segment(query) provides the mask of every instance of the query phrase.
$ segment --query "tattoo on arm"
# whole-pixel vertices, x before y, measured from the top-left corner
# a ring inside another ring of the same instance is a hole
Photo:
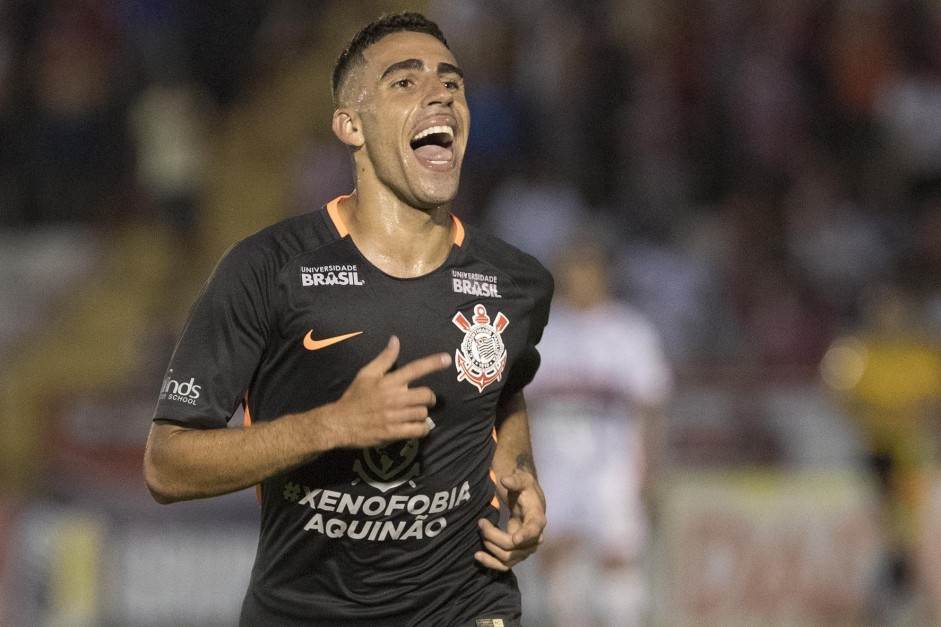
[[[536,475],[534,460],[530,453],[522,453],[517,456],[516,463],[516,468],[520,470],[524,470],[535,477]]]

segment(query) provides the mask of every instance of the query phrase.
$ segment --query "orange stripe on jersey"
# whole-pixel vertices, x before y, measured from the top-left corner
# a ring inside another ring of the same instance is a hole
[[[499,510],[500,508],[500,502],[498,497],[495,492],[490,504],[495,508]],[[497,486],[497,478],[495,472],[492,467],[489,470],[489,474],[491,479],[494,484],[495,491]],[[492,431],[492,436],[494,441],[497,442],[498,440],[496,429],[495,426]]]
[[[456,246],[460,247],[463,243],[465,235],[464,227],[461,221],[456,216],[452,214],[451,216],[454,227],[454,233],[453,242]]]
[[[248,396],[246,392],[243,398],[243,406],[244,414],[243,423],[245,427],[251,427],[252,423],[248,401]],[[261,503],[262,497],[261,484],[255,485],[256,497],[259,503]]]
[[[500,508],[500,501],[498,497],[495,493],[490,503],[493,507],[499,510]],[[489,471],[490,477],[496,489],[497,481],[496,475],[492,467]]]
[[[252,425],[252,421],[248,404],[248,398],[247,393],[243,398],[243,411],[244,409],[243,423],[245,427],[249,427]]]
[[[336,198],[329,202],[326,207],[328,214],[332,221],[341,238],[349,235],[349,231],[341,217],[339,211],[339,203],[349,197],[349,195],[344,195]]]

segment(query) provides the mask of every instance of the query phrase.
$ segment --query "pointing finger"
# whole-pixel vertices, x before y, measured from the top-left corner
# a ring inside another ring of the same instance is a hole
[[[414,360],[389,375],[390,379],[394,377],[396,383],[407,384],[433,372],[444,369],[450,365],[451,359],[447,353],[438,353]]]
[[[371,361],[362,368],[361,372],[378,376],[382,376],[390,370],[398,357],[400,349],[400,343],[398,338],[392,335],[386,347]]]

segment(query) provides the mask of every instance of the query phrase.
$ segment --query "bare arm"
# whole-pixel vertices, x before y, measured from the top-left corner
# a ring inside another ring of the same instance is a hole
[[[657,485],[663,474],[666,463],[666,456],[668,452],[666,415],[665,410],[662,406],[644,406],[638,409],[638,414],[642,421],[644,437],[644,457],[645,461],[642,488],[642,497],[647,509],[648,516],[655,521],[659,515],[659,506],[657,498]]]
[[[285,416],[278,420],[247,427],[202,430],[166,423],[154,423],[149,433],[144,460],[144,475],[151,493],[158,502],[164,503],[222,495],[255,485],[268,477],[315,458],[318,454],[336,447],[326,430],[317,428],[318,424],[330,424],[329,414],[337,411],[333,406],[326,406],[302,415]]]
[[[528,414],[523,395],[521,391],[500,404],[497,411],[497,444],[492,465],[497,477],[510,475],[517,470],[524,470],[535,478],[536,472],[532,454]],[[501,498],[507,499],[507,491],[505,487],[498,485]]]
[[[292,414],[246,428],[199,430],[166,423],[154,423],[148,438],[144,462],[144,473],[149,489],[157,501],[163,503],[221,495],[252,486],[273,475],[308,462],[324,452],[338,448],[364,448],[390,441],[426,436],[429,430],[428,411],[436,402],[434,393],[427,387],[409,388],[409,382],[450,365],[448,354],[435,354],[414,361],[390,373],[399,352],[399,340],[393,336],[387,346],[376,358],[361,369],[341,398],[336,402],[298,414]]]
[[[506,571],[532,554],[542,541],[542,532],[546,525],[546,509],[545,496],[537,481],[531,446],[528,415],[522,392],[509,398],[498,407],[497,445],[493,462],[493,469],[497,479],[497,493],[508,506],[510,513],[506,531],[501,530],[484,518],[479,523],[486,551],[479,552],[474,556],[480,563],[495,570]]]

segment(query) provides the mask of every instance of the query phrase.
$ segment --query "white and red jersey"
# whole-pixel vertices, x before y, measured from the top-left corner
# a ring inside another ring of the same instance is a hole
[[[643,423],[638,408],[664,406],[673,390],[673,376],[654,326],[635,309],[615,301],[582,312],[557,303],[539,348],[543,364],[527,392],[534,452],[540,482],[547,496],[548,535],[571,534],[601,545],[604,550],[635,554],[643,547],[645,525],[643,508],[640,498],[645,462]]]

